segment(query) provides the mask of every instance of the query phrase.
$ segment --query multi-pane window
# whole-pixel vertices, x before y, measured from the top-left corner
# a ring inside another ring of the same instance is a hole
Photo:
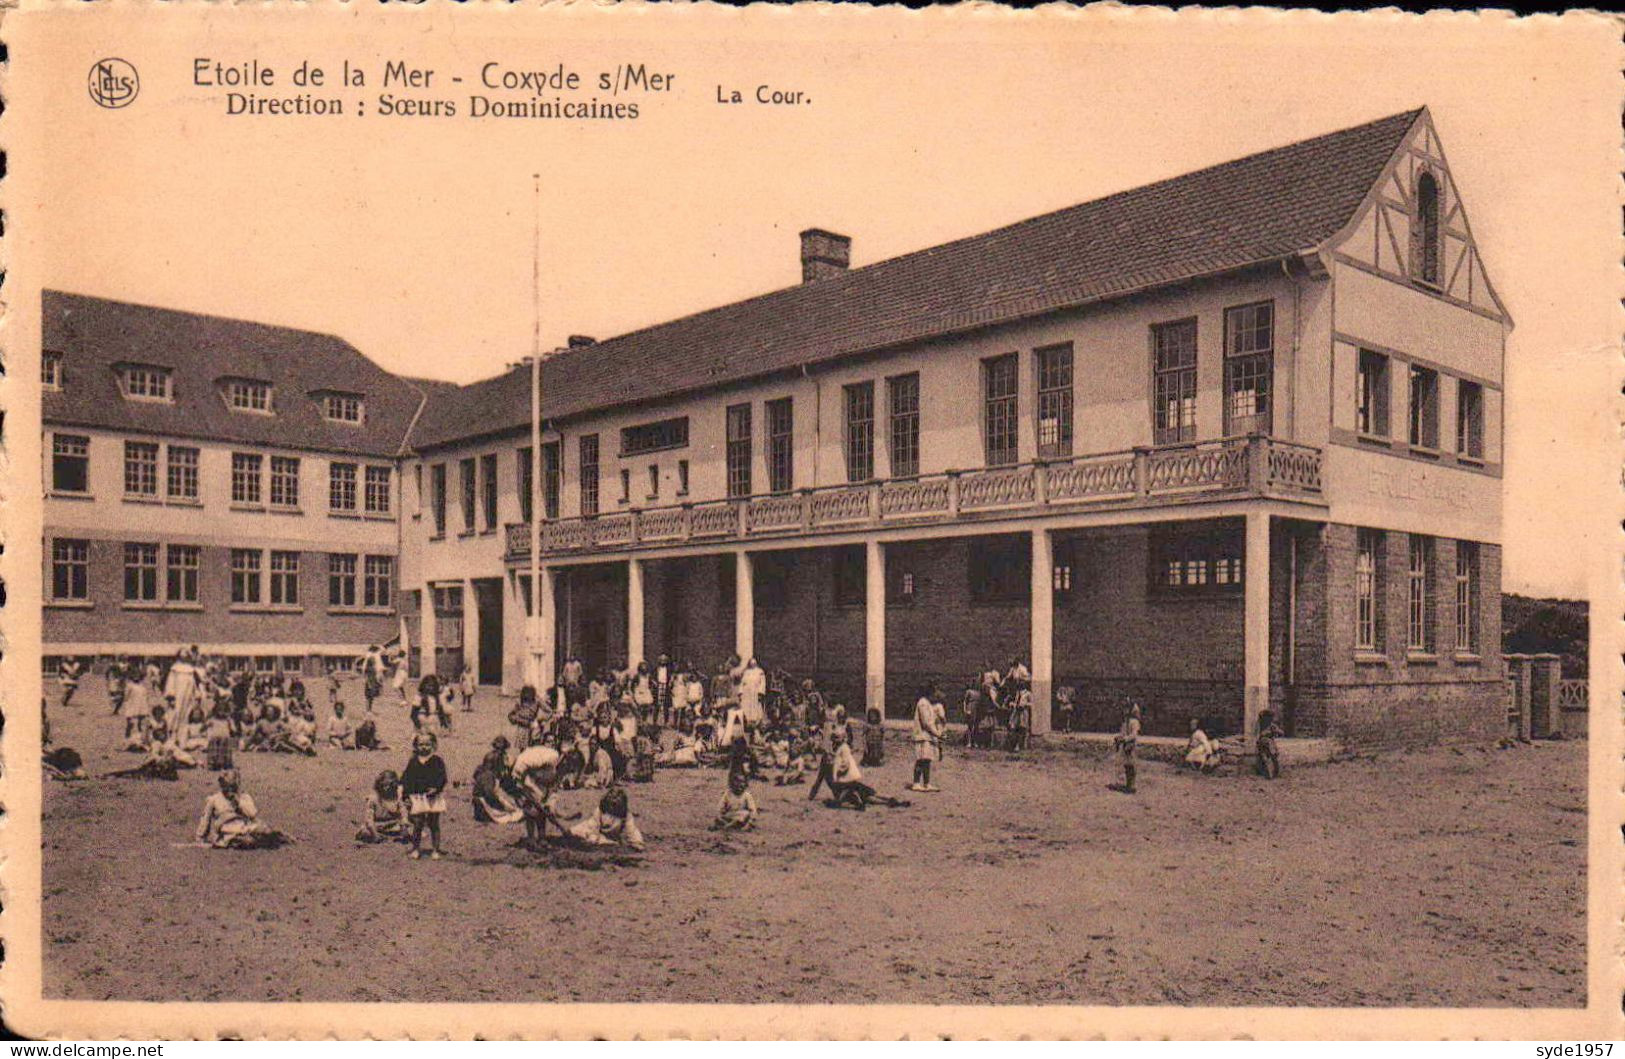
[[[766,402],[764,407],[766,422],[766,458],[769,490],[778,494],[793,489],[793,407],[791,398],[786,397]]]
[[[579,471],[580,509],[583,516],[597,515],[599,509],[600,474],[599,463],[599,436],[595,434],[581,436],[579,440]]]
[[[498,515],[499,485],[497,476],[498,468],[498,456],[493,453],[480,456],[482,530],[494,531],[497,525]]]
[[[271,409],[271,386],[267,383],[248,380],[231,380],[226,386],[228,405],[235,410],[269,413]]]
[[[57,600],[85,601],[89,598],[88,588],[89,546],[88,541],[77,539],[59,539],[52,540],[52,599]]]
[[[889,411],[889,444],[890,472],[892,477],[911,477],[919,474],[920,460],[920,393],[918,372],[892,377],[887,380]]]
[[[431,505],[434,527],[434,536],[443,537],[446,531],[447,499],[447,466],[439,462],[431,467]]]
[[[1071,455],[1073,450],[1073,346],[1067,343],[1036,350],[1034,354],[1037,380],[1037,449],[1039,457],[1050,458]]]
[[[328,571],[329,605],[333,607],[355,607],[357,597],[357,556],[353,554],[328,554]]]
[[[171,500],[199,500],[199,448],[169,445],[166,454],[166,493]]]
[[[63,382],[63,356],[60,352],[52,351],[43,351],[42,358],[41,385],[48,390],[58,390],[62,388]]]
[[[233,504],[250,505],[259,505],[262,501],[262,458],[259,454],[243,453],[233,453],[231,469],[231,499]]]
[[[273,456],[270,460],[270,476],[269,499],[271,507],[290,509],[298,507],[300,502],[300,460],[296,457]]]
[[[1455,623],[1455,648],[1459,653],[1476,654],[1479,649],[1478,613],[1479,547],[1475,542],[1458,541],[1456,545],[1455,577],[1454,581]]]
[[[389,466],[366,466],[364,473],[364,510],[366,514],[385,515],[390,513],[392,505],[391,500],[392,470]],[[493,484],[495,479],[494,472],[492,476]]]
[[[261,601],[262,552],[257,549],[230,549],[230,600],[232,604],[255,604]]]
[[[1359,353],[1356,401],[1356,426],[1361,435],[1383,438],[1389,435],[1389,358],[1383,355],[1363,348]]]
[[[844,386],[845,424],[845,460],[848,482],[864,482],[873,479],[875,468],[874,437],[874,382],[861,382]]]
[[[54,433],[52,453],[52,489],[57,492],[80,493],[88,492],[89,450],[89,437]]]
[[[744,497],[750,495],[752,487],[751,475],[752,415],[751,404],[730,405],[726,410],[726,447],[725,452],[728,497]]]
[[[171,398],[171,373],[166,369],[142,366],[131,366],[124,369],[123,375],[125,387],[125,395],[130,398],[143,400],[166,401]]]
[[[1225,433],[1232,436],[1255,433],[1268,433],[1271,426],[1273,355],[1273,302],[1266,302],[1228,308],[1225,313]]]
[[[1019,362],[1016,354],[1008,354],[982,361],[983,403],[983,432],[986,463],[991,466],[1014,464],[1018,458],[1018,406]]]
[[[560,441],[546,442],[542,447],[543,501],[543,509],[545,518],[552,520],[560,517],[562,473]]]
[[[1431,653],[1435,650],[1434,629],[1435,620],[1434,563],[1434,539],[1427,536],[1413,534],[1409,537],[1407,649],[1415,653]]]
[[[165,549],[166,597],[170,603],[195,603],[199,601],[199,576],[201,549],[195,545],[168,544]]]
[[[1358,533],[1355,572],[1356,629],[1355,646],[1358,650],[1381,651],[1381,632],[1382,602],[1381,581],[1383,546],[1383,534],[1380,530],[1360,529]]]
[[[363,418],[363,406],[361,397],[351,394],[328,394],[323,396],[323,416],[329,420],[339,422],[360,424]]]
[[[330,464],[329,511],[349,513],[357,511],[357,464],[335,462]]]
[[[477,498],[477,460],[471,457],[461,460],[459,465],[460,477],[460,498],[463,533],[473,533],[476,528]]]
[[[662,421],[623,428],[621,434],[621,453],[623,457],[633,456],[666,449],[683,447],[688,444],[688,417],[679,417]]]
[[[1457,455],[1476,460],[1482,459],[1484,455],[1484,401],[1482,384],[1461,379],[1458,384],[1457,405]]]
[[[1152,326],[1153,361],[1154,440],[1157,445],[1195,440],[1196,428],[1197,356],[1197,321],[1194,318]]]
[[[158,545],[153,543],[125,542],[124,547],[124,601],[135,603],[154,603],[158,601]]]
[[[1439,268],[1440,248],[1440,198],[1438,181],[1431,173],[1424,171],[1417,178],[1415,190],[1417,213],[1412,233],[1412,271],[1414,276],[1424,283],[1437,286],[1440,280]]]
[[[370,555],[365,558],[363,594],[364,606],[371,608],[389,608],[392,603],[393,575],[393,559],[389,556]]]
[[[269,584],[271,605],[294,606],[299,605],[299,553],[295,551],[271,551],[270,556],[270,571]]]
[[[1409,376],[1409,444],[1420,448],[1435,449],[1439,447],[1439,383],[1437,371],[1412,364]]]
[[[1153,531],[1150,542],[1150,586],[1155,593],[1166,595],[1196,595],[1242,591],[1244,586],[1243,542],[1239,535],[1224,531],[1207,532],[1179,529],[1160,529]]]
[[[126,441],[124,445],[124,491],[126,496],[139,497],[158,497],[158,465],[159,447],[157,443]]]

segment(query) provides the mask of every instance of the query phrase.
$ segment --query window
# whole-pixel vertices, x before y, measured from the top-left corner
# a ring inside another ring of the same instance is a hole
[[[1458,456],[1474,460],[1482,460],[1484,456],[1484,424],[1483,387],[1478,383],[1460,379],[1458,383],[1457,416],[1457,438],[1456,449]]]
[[[1158,527],[1151,530],[1149,544],[1151,594],[1163,596],[1183,596],[1239,593],[1244,589],[1243,540],[1239,533],[1224,528],[1207,530],[1182,527]]]
[[[266,413],[271,412],[271,387],[269,383],[247,380],[233,380],[228,382],[226,387],[228,406],[235,410]]]
[[[646,497],[647,500],[654,500],[658,498],[659,494],[659,466],[656,464],[650,464],[647,469],[648,481],[648,491]]]
[[[480,456],[481,527],[485,531],[490,532],[496,529],[498,518],[499,483],[497,478],[498,458],[495,453]]]
[[[88,493],[88,456],[89,438],[84,436],[54,434],[52,453],[52,491],[67,493]]]
[[[476,526],[477,490],[477,461],[473,457],[460,460],[460,497],[463,533],[474,533]]]
[[[544,514],[547,519],[557,519],[560,515],[561,487],[561,442],[555,441],[544,444],[542,450],[542,461]]]
[[[1154,444],[1169,444],[1194,440],[1196,435],[1197,350],[1197,321],[1194,318],[1152,326],[1153,359]]]
[[[270,604],[282,606],[297,606],[300,600],[298,579],[300,553],[291,551],[271,551],[270,556]]]
[[[1479,546],[1474,542],[1458,541],[1456,547],[1455,577],[1455,648],[1460,653],[1475,654],[1479,651],[1478,618]]]
[[[333,512],[352,513],[357,510],[357,468],[356,464],[335,462],[330,464],[329,510]]]
[[[128,603],[156,603],[158,599],[158,545],[154,543],[142,543],[126,542],[124,546],[124,601]]]
[[[517,449],[517,488],[522,522],[527,524],[532,520],[534,499],[533,492],[533,450],[529,445]]]
[[[391,512],[391,491],[392,469],[386,466],[367,466],[364,472],[364,510],[366,514],[387,515]],[[493,465],[492,490],[495,490],[495,478]],[[491,457],[494,465],[495,456]]]
[[[128,366],[123,371],[125,396],[131,399],[155,401],[168,401],[171,397],[171,377],[168,369],[145,366]]]
[[[749,404],[730,405],[726,410],[725,460],[726,464],[727,493],[728,497],[747,497],[752,492],[751,459],[752,408]]]
[[[968,541],[967,568],[972,603],[1024,603],[1030,596],[1030,547],[1027,538],[1014,536],[972,538]]]
[[[43,351],[42,358],[41,385],[48,390],[61,390],[63,383],[63,356],[60,352],[52,351]]]
[[[874,478],[874,382],[862,382],[844,386],[845,426],[845,459],[848,482],[866,482]]]
[[[1356,419],[1358,434],[1385,439],[1389,434],[1389,358],[1381,354],[1362,349],[1359,353]]]
[[[259,454],[232,453],[231,485],[232,489],[231,498],[233,504],[244,505],[259,505],[262,501],[261,483],[262,473],[262,458]]]
[[[1430,537],[1412,534],[1409,538],[1407,648],[1411,653],[1431,654],[1435,650],[1434,627],[1435,620],[1434,589],[1434,540]]]
[[[789,492],[793,487],[793,407],[791,398],[787,397],[766,402],[765,411],[767,436],[766,455],[769,490],[776,493]]]
[[[1437,449],[1439,445],[1438,375],[1434,370],[1412,365],[1409,376],[1409,444],[1415,448]]]
[[[892,477],[911,477],[919,474],[920,462],[920,397],[918,372],[888,378],[890,472]]]
[[[1363,529],[1358,530],[1355,573],[1356,617],[1355,649],[1376,652],[1382,650],[1382,594],[1383,547],[1384,535],[1381,530]]]
[[[351,394],[325,394],[322,399],[323,418],[336,422],[358,424],[363,421],[363,403],[361,397]]]
[[[680,459],[677,464],[678,480],[677,496],[687,496],[689,492],[689,483],[690,465],[688,459]]]
[[[124,491],[126,496],[137,497],[158,497],[158,456],[159,446],[155,443],[126,441],[124,445]]]
[[[357,592],[357,556],[352,554],[329,554],[328,562],[329,607],[349,608],[356,606]]]
[[[443,537],[446,531],[447,499],[447,468],[444,463],[432,465],[431,474],[431,503],[434,525],[434,537]]]
[[[257,604],[261,598],[262,553],[255,549],[230,549],[231,600],[231,604]]]
[[[833,551],[834,592],[835,604],[841,607],[861,607],[866,605],[866,576],[867,562],[863,545],[839,547]]]
[[[53,539],[52,544],[52,599],[60,601],[85,601],[89,599],[88,588],[89,549],[88,541],[71,539]]]
[[[388,608],[392,605],[393,559],[389,556],[370,555],[365,558],[364,577],[364,606],[371,608]]]
[[[1052,560],[1052,590],[1057,595],[1066,595],[1072,592],[1075,581],[1075,560],[1073,548],[1070,542],[1063,540],[1057,540],[1053,543]]]
[[[684,447],[688,444],[688,417],[679,417],[662,421],[624,428],[621,432],[621,456],[626,457],[639,455],[661,450]]]
[[[1417,178],[1415,192],[1417,211],[1411,242],[1413,276],[1422,282],[1434,286],[1439,286],[1440,228],[1440,198],[1438,181],[1430,172],[1424,170]]]
[[[1073,346],[1068,343],[1035,350],[1037,384],[1037,444],[1039,456],[1045,459],[1072,455],[1073,438]]]
[[[599,509],[600,472],[599,465],[599,438],[597,434],[582,435],[579,441],[579,462],[580,513],[584,516],[596,515]]]
[[[165,548],[166,574],[166,598],[171,603],[197,603],[199,599],[199,575],[201,550],[198,546],[170,544]]]
[[[270,460],[270,477],[269,500],[272,507],[287,509],[297,509],[300,503],[300,460],[295,457],[272,456]]]
[[[1015,353],[982,361],[984,405],[983,429],[986,462],[991,466],[1009,465],[1018,461],[1018,405],[1019,365]]]
[[[1271,399],[1273,364],[1273,302],[1265,302],[1226,309],[1225,317],[1225,433],[1230,436],[1258,433],[1269,434],[1271,427]]]
[[[626,468],[621,468],[619,473],[620,479],[620,503],[627,504],[630,502],[630,470]]]
[[[888,557],[885,568],[885,587],[886,603],[891,606],[905,606],[915,603],[918,580],[913,570],[908,568],[906,564],[894,558]]]
[[[166,491],[169,499],[194,501],[199,499],[199,461],[200,453],[198,448],[169,445],[166,454]]]

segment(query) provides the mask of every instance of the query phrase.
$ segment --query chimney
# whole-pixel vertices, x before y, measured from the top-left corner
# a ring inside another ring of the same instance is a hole
[[[591,336],[581,335],[570,335],[567,340],[567,348],[574,349],[595,345],[598,341]]]
[[[845,272],[850,266],[851,237],[812,227],[800,233],[801,249],[800,253],[803,283],[809,282]]]

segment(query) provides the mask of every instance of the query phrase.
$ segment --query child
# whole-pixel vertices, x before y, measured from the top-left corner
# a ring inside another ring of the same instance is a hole
[[[884,725],[882,713],[878,708],[871,706],[866,711],[863,734],[864,740],[864,749],[861,764],[865,767],[881,767],[884,762]]]
[[[691,736],[678,732],[670,750],[655,752],[655,763],[662,767],[673,767],[682,768],[697,767],[699,763],[699,749],[697,741]]]
[[[1132,704],[1119,732],[1114,738],[1114,746],[1119,756],[1123,768],[1124,780],[1122,787],[1124,793],[1135,794],[1136,765],[1134,755],[1141,728],[1141,707],[1137,704]]]
[[[447,784],[447,774],[444,762],[436,752],[437,741],[431,732],[419,732],[413,739],[413,753],[401,775],[401,788],[407,799],[412,828],[410,856],[414,859],[422,858],[422,833],[427,827],[433,844],[429,859],[442,859],[441,840],[441,817],[445,810],[444,790]]]
[[[376,718],[369,708],[363,718],[356,726],[353,737],[354,747],[358,750],[388,750],[378,735]]]
[[[233,768],[233,752],[235,744],[232,720],[225,700],[217,703],[206,727],[206,746],[205,750],[207,767],[212,771],[221,771]]]
[[[1190,733],[1184,763],[1206,774],[1217,769],[1220,763],[1220,749],[1207,735],[1203,729],[1201,719],[1193,717],[1190,722]]]
[[[330,708],[340,706],[340,682],[336,666],[330,665],[327,672],[326,681]]]
[[[464,666],[459,684],[459,691],[462,701],[463,712],[473,712],[473,700],[476,690],[476,685],[472,667]]]
[[[625,789],[617,786],[607,790],[600,800],[597,811],[569,828],[569,837],[576,842],[591,846],[612,845],[623,845],[634,851],[644,850],[644,839],[630,810]]]
[[[290,840],[284,834],[269,827],[259,820],[255,803],[247,793],[240,791],[240,780],[236,770],[226,770],[218,776],[219,791],[207,797],[195,833],[195,841],[217,848],[244,849],[275,848]]]
[[[355,749],[354,732],[350,723],[345,716],[345,708],[343,702],[336,701],[332,702],[332,715],[326,727],[326,739],[330,747],[347,750]]]
[[[125,660],[120,656],[113,661],[107,672],[107,684],[108,694],[112,715],[116,716],[120,714],[125,696],[127,681],[126,677]]]
[[[849,804],[858,811],[865,811],[872,802],[894,807],[905,807],[909,805],[908,801],[879,795],[874,789],[862,782],[862,772],[853,754],[844,728],[836,728],[832,736],[836,748],[830,767],[830,785],[834,798],[828,803],[831,808],[840,808]]]
[[[388,842],[409,842],[407,807],[401,795],[401,780],[393,770],[384,770],[377,776],[365,802],[361,827],[356,835],[356,841],[370,844]]]
[[[139,675],[127,682],[121,710],[125,720],[125,749],[141,749],[146,743],[146,730],[150,722],[150,711],[153,701],[149,687],[143,675]]]
[[[1280,763],[1278,747],[1278,739],[1284,736],[1284,730],[1277,724],[1273,710],[1266,708],[1260,712],[1257,745],[1257,766],[1259,774],[1268,779],[1278,778],[1280,774]]]
[[[754,828],[759,810],[749,787],[750,778],[746,772],[741,770],[729,773],[727,789],[722,797],[717,816],[710,826],[710,830],[748,830]]]
[[[546,836],[546,825],[551,822],[564,834],[569,834],[569,828],[558,816],[554,795],[561,756],[556,749],[538,744],[527,748],[515,758],[512,769],[513,778],[518,788],[526,828],[525,847],[538,850]]]
[[[943,713],[935,700],[939,695],[937,689],[923,690],[915,706],[913,742],[916,756],[913,779],[908,789],[919,792],[936,792],[941,789],[932,784],[930,774],[933,762],[940,760],[943,731],[941,720]]]
[[[83,665],[76,657],[68,656],[59,663],[59,681],[62,692],[62,706],[68,706],[76,690],[84,669]]]
[[[1007,750],[1012,753],[1024,750],[1028,747],[1033,703],[1032,692],[1027,681],[1018,678],[1015,682],[1015,691],[1011,700],[1007,741]]]
[[[511,782],[511,772],[507,757],[509,742],[506,737],[499,735],[493,739],[490,750],[475,771],[473,779],[473,800],[475,821],[506,824],[520,821],[524,816],[518,805],[508,793],[507,786]]]

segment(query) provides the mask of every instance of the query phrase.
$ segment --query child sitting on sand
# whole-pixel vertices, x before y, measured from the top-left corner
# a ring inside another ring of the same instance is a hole
[[[351,724],[345,717],[345,708],[343,702],[335,702],[332,706],[332,714],[326,727],[326,741],[330,747],[347,750],[355,749],[354,734]]]
[[[258,817],[257,808],[252,798],[240,789],[240,779],[235,769],[223,771],[218,777],[219,790],[206,799],[195,833],[196,842],[218,848],[241,849],[275,848],[290,840],[284,834],[265,825]]]
[[[611,788],[601,797],[597,810],[569,828],[569,835],[574,841],[591,846],[622,845],[636,851],[643,851],[644,839],[629,808],[627,795],[624,788],[617,786]]]
[[[407,807],[402,797],[400,779],[393,770],[383,770],[377,777],[364,805],[361,827],[356,834],[356,841],[364,843],[409,842]]]
[[[716,817],[710,826],[710,830],[745,830],[754,828],[759,810],[749,788],[750,782],[749,775],[740,769],[729,774],[727,787],[722,798]]]

